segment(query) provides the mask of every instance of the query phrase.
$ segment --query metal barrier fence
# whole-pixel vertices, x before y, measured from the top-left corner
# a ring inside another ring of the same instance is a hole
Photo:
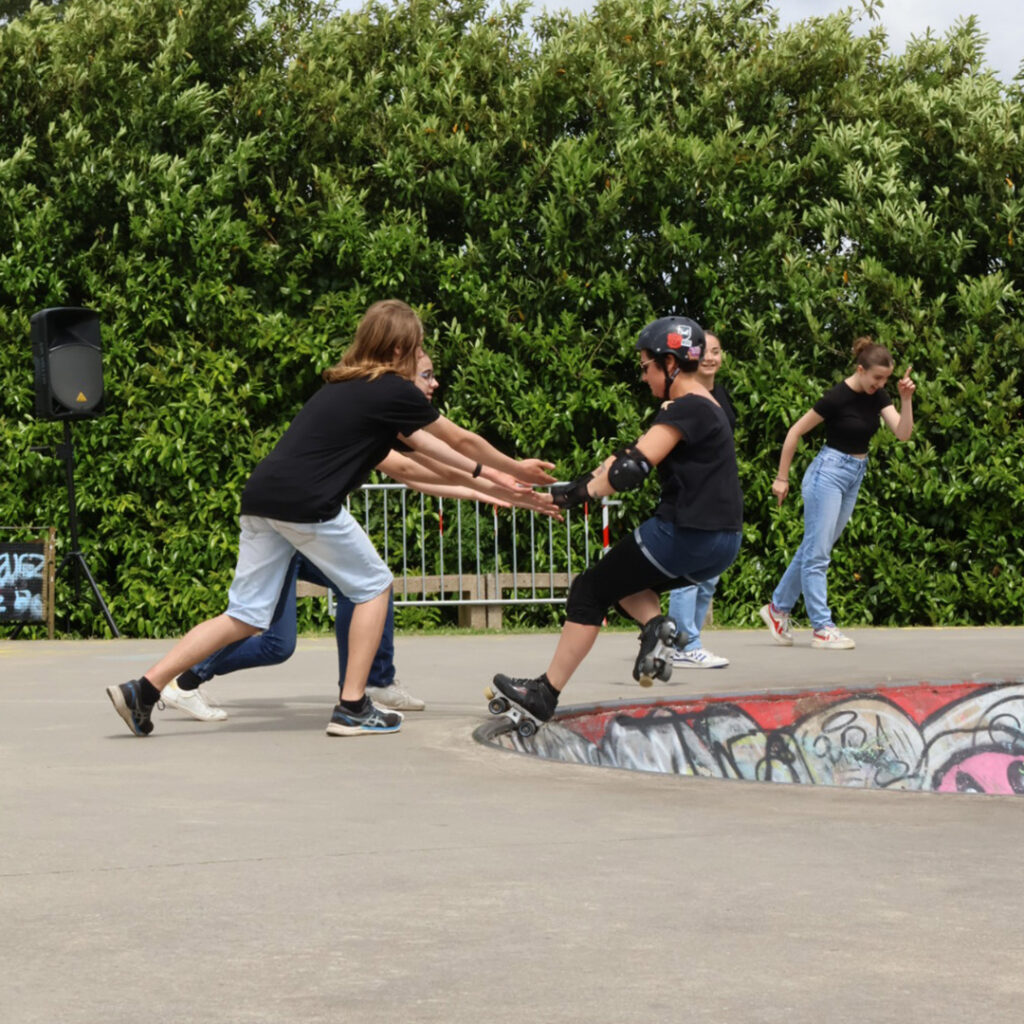
[[[601,501],[599,513],[588,506],[566,513],[564,523],[523,509],[499,509],[486,503],[429,497],[397,483],[367,484],[348,498],[348,509],[363,526],[395,576],[394,593],[396,607],[418,605],[451,605],[459,607],[459,624],[481,628],[501,628],[501,608],[511,605],[564,603],[571,582],[609,543],[609,506],[617,502]]]

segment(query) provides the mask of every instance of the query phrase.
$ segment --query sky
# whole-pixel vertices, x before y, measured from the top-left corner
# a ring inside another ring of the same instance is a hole
[[[958,20],[972,14],[977,15],[981,30],[988,38],[987,61],[1003,81],[1010,81],[1017,72],[1024,53],[1024,6],[1013,0],[886,0],[880,10],[880,21],[886,29],[891,52],[901,52],[910,36],[922,36],[929,27],[940,36]],[[797,22],[809,17],[829,14],[847,7],[860,8],[859,0],[774,0],[772,5],[779,12],[781,24]],[[582,11],[593,7],[593,0],[538,0],[536,7]]]

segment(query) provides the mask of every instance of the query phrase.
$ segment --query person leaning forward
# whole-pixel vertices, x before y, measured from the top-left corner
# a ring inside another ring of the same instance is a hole
[[[294,552],[299,551],[355,603],[349,632],[349,656],[339,701],[326,730],[332,736],[397,732],[403,719],[400,713],[378,709],[365,695],[368,672],[382,635],[393,578],[363,530],[345,508],[345,499],[389,453],[397,435],[414,451],[430,456],[436,463],[489,479],[519,503],[524,492],[514,489],[516,480],[529,485],[551,483],[550,464],[537,459],[512,460],[476,435],[445,420],[412,382],[423,340],[423,324],[404,301],[386,300],[372,305],[357,327],[353,343],[340,362],[324,373],[325,383],[301,409],[269,455],[254,470],[242,492],[238,562],[225,613],[197,625],[140,678],[106,688],[109,699],[132,733],[144,737],[153,731],[152,712],[162,690],[173,678],[226,644],[249,637],[268,627]],[[532,499],[539,511],[552,507],[549,494],[535,494]]]

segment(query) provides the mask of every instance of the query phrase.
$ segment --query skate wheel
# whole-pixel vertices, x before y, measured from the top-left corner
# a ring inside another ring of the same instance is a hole
[[[518,734],[524,739],[528,739],[535,735],[537,731],[537,726],[532,720],[524,719],[518,724],[517,729]]]
[[[672,662],[667,660],[659,662],[659,666],[656,677],[663,681],[670,681],[672,674]]]
[[[507,700],[501,697],[494,697],[489,701],[488,708],[491,714],[498,715],[502,714],[508,711],[510,706]]]

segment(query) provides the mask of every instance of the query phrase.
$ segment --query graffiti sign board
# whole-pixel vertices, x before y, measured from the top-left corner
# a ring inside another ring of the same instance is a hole
[[[46,624],[52,637],[53,622],[53,530],[49,537],[30,541],[0,541],[0,624]]]

